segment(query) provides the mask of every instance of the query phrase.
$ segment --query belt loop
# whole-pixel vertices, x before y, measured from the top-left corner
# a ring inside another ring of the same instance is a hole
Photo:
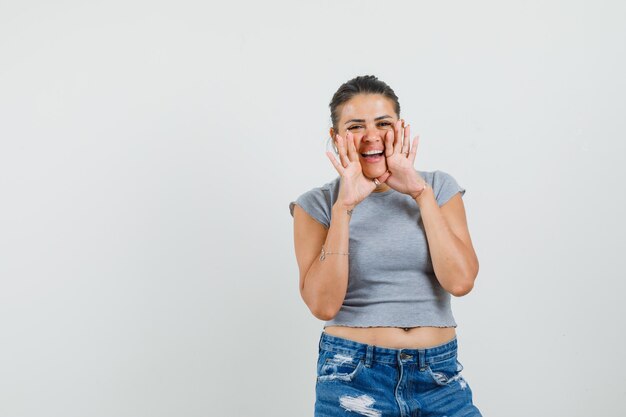
[[[366,353],[365,366],[369,368],[371,365],[373,361],[374,346],[368,344],[367,347]]]
[[[421,349],[418,349],[418,363],[420,371],[421,371],[425,370],[426,366],[425,355],[425,350]]]

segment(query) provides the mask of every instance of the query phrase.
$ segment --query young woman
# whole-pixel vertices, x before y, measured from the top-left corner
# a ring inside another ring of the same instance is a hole
[[[300,294],[315,317],[326,322],[320,338],[316,390],[315,416],[478,416],[482,415],[473,404],[471,388],[461,374],[462,366],[457,359],[456,324],[450,306],[451,295],[463,296],[472,289],[478,270],[478,263],[467,226],[462,196],[465,192],[450,175],[441,171],[425,172],[414,169],[418,139],[410,140],[410,126],[401,119],[398,98],[389,86],[373,76],[361,76],[345,82],[334,95],[330,104],[332,124],[330,131],[338,156],[326,153],[340,177],[329,183],[306,192],[290,205],[294,221],[295,251],[300,273]]]

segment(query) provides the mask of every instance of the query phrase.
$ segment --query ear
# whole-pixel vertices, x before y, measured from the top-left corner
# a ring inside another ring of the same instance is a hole
[[[335,152],[335,154],[338,154],[336,138],[335,137],[335,133],[336,133],[333,127],[331,127],[329,131],[329,134],[332,141],[332,145],[333,149]]]

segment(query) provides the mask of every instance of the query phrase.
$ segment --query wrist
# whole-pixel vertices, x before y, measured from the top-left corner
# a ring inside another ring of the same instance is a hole
[[[425,180],[421,179],[420,180],[420,184],[418,184],[415,188],[418,190],[407,193],[415,200],[421,196],[424,192],[428,186],[427,182]]]
[[[421,191],[419,191],[413,195],[412,194],[412,198],[417,202],[418,206],[422,204],[423,201],[429,196],[433,196],[433,189],[425,182]]]
[[[347,205],[341,204],[337,201],[332,207],[332,211],[333,215],[337,214],[342,215],[346,215],[351,218],[352,212],[355,206],[353,205]]]

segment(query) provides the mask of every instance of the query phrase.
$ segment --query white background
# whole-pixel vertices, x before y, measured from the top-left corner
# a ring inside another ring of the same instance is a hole
[[[475,288],[468,296],[453,299],[464,375],[484,416],[625,416],[626,372],[623,357],[626,275],[624,205],[626,105],[626,7],[622,1],[314,1],[304,2],[108,1],[1,1],[0,6],[0,417],[312,416],[317,345],[323,323],[313,317],[300,298],[288,203],[307,190],[331,180],[336,174],[324,154],[330,121],[327,103],[340,84],[356,75],[375,74],[396,89],[404,117],[421,136],[416,168],[447,171],[468,191],[464,198],[470,229],[481,265]]]

